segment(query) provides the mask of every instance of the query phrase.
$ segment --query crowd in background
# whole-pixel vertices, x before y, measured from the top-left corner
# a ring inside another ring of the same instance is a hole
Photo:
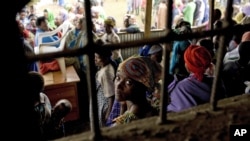
[[[115,44],[121,42],[117,32],[136,33],[140,31],[134,16],[140,14],[141,9],[145,9],[145,0],[132,2],[141,2],[130,5],[131,1],[127,0],[128,7],[127,12],[124,17],[124,27],[117,27],[114,17],[107,15],[102,7],[103,3],[99,1],[92,2],[91,12],[92,16],[94,42],[101,46],[95,53],[96,77],[96,83],[99,123],[101,127],[110,127],[131,122],[138,119],[158,115],[160,99],[162,77],[162,61],[164,47],[163,44],[145,45],[138,50],[138,54],[133,54],[128,58],[124,60],[120,49],[110,50],[102,50],[102,45],[107,44]],[[218,35],[212,38],[202,38],[195,42],[190,39],[172,41],[172,47],[170,59],[169,75],[167,75],[168,89],[169,98],[166,111],[171,112],[179,112],[201,104],[209,102],[211,94],[213,81],[216,76],[215,72],[217,53],[220,41]],[[87,39],[84,7],[81,2],[70,6],[64,5],[57,16],[48,9],[43,9],[43,15],[36,15],[36,9],[32,5],[21,10],[16,19],[20,29],[20,34],[27,54],[34,53],[33,51],[38,45],[37,39],[40,33],[53,31],[66,21],[71,22],[71,27],[67,35],[65,45],[65,49],[72,49],[84,47],[90,39]],[[218,90],[215,98],[220,99],[243,94],[249,93],[249,89],[250,71],[250,30],[243,33],[236,33],[229,36],[225,42],[227,52],[224,57],[221,78],[218,83]],[[208,0],[175,0],[173,6],[173,29],[176,34],[192,33],[192,26],[208,25],[209,21],[209,9]],[[250,2],[243,5],[234,5],[236,11],[232,19],[235,26],[249,23],[250,9]],[[155,28],[165,29],[166,25],[166,13],[168,1],[164,0],[159,1],[155,0],[154,4],[158,3],[155,10],[156,17],[155,24]],[[83,55],[72,57],[65,57],[66,65],[73,65],[81,77],[85,72],[87,66],[86,59]],[[218,29],[223,27],[224,13],[221,9],[214,9],[214,28]],[[62,38],[59,32],[56,35],[43,39],[43,43],[53,42]],[[35,63],[28,66],[30,70],[40,72]],[[37,109],[37,98],[34,105]],[[42,92],[41,87],[36,94]]]

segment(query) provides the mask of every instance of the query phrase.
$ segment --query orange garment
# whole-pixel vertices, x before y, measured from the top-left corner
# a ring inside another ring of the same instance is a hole
[[[44,74],[50,71],[56,71],[60,70],[60,67],[57,61],[57,60],[54,59],[51,61],[52,60],[48,61],[40,61],[40,65],[38,66],[40,66],[40,70],[41,74]]]
[[[186,50],[184,54],[184,58],[186,66],[189,71],[194,74],[195,78],[200,81],[202,81],[204,73],[205,73],[206,69],[210,67],[212,60],[211,56],[208,50],[205,48],[201,46],[195,45],[190,45]]]

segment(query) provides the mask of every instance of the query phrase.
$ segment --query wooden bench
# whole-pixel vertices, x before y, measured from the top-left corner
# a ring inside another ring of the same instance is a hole
[[[65,121],[75,120],[79,119],[79,108],[78,101],[77,84],[80,80],[80,79],[75,70],[73,66],[70,66],[66,68],[66,80],[64,80],[64,78],[62,75],[61,71],[49,72],[43,75],[45,81],[45,85],[44,92],[49,98],[52,105],[53,107],[59,99],[68,99],[72,104],[72,108],[73,108],[69,115],[68,114],[65,118]]]

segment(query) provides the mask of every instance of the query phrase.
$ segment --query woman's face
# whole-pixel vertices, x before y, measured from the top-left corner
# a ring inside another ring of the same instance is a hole
[[[95,54],[95,65],[99,67],[102,66],[103,62],[103,61],[100,55],[96,53]]]
[[[133,92],[134,94],[136,82],[130,78],[122,71],[117,71],[115,81],[115,96],[118,101],[124,101],[130,99],[130,98],[132,94]]]

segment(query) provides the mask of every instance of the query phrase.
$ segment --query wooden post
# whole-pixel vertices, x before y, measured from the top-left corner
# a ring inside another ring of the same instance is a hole
[[[152,0],[146,0],[146,10],[145,19],[144,34],[144,38],[149,38],[150,37],[151,27],[151,23],[152,17],[151,19],[152,15]]]

